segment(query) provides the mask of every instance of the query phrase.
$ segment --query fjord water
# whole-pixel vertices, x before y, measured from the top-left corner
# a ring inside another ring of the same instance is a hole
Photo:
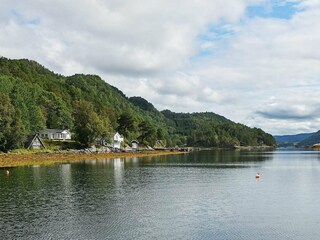
[[[235,151],[205,151],[188,154],[166,156],[107,160],[85,161],[69,164],[42,166],[19,167],[10,169],[10,176],[6,176],[5,169],[0,169],[0,239],[320,239],[320,151],[296,151],[278,150],[267,152]],[[255,176],[258,171],[262,177],[257,180]]]

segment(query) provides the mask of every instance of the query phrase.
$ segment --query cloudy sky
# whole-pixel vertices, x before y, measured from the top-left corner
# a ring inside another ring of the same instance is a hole
[[[317,131],[320,127],[320,0],[122,0],[0,0],[0,55],[10,58],[27,58],[35,60],[53,71],[66,75],[77,73],[98,74],[109,83],[119,88],[128,96],[142,96],[155,105],[159,110],[168,109],[179,112],[212,111],[235,121],[254,127],[259,127],[273,134],[286,134]]]

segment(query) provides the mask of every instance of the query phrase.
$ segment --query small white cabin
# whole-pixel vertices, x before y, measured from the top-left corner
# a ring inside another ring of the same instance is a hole
[[[34,134],[36,135],[28,135],[24,145],[28,149],[41,149],[45,148],[45,147],[38,134]]]
[[[131,144],[132,149],[136,149],[134,150],[138,149],[139,143],[137,140],[133,140],[132,139]]]
[[[71,138],[71,132],[67,130],[55,129],[45,129],[41,131],[40,130],[39,134],[41,138],[45,138],[53,140],[70,140]]]
[[[121,144],[124,140],[124,139],[118,132],[114,135],[113,140],[113,147],[119,149],[121,148]]]

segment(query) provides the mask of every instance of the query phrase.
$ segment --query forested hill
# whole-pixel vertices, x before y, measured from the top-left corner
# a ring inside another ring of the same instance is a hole
[[[276,141],[278,146],[281,147],[288,147],[295,146],[299,145],[299,143],[310,137],[316,133],[299,133],[301,134],[289,135],[282,135],[274,136],[274,137]]]
[[[221,147],[236,145],[274,145],[275,141],[272,136],[259,129],[252,129],[240,124],[235,123],[221,116],[211,113],[195,113],[191,114],[173,113],[168,110],[160,112],[150,103],[140,97],[127,98],[121,91],[102,80],[99,76],[79,74],[67,77],[54,73],[36,62],[24,59],[18,60],[12,60],[1,57],[0,62],[0,150],[4,151],[10,149],[22,147],[24,140],[28,134],[35,133],[44,128],[63,128],[71,129],[76,140],[84,146],[90,145],[100,138],[109,140],[112,134],[117,130],[124,136],[128,142],[133,139],[137,139],[141,142],[152,146],[158,139],[170,146],[179,145]]]
[[[271,146],[275,145],[275,141],[272,136],[257,128],[250,128],[242,124],[232,122],[224,117],[211,112],[197,113],[176,113],[166,110],[161,112],[167,117],[167,125],[172,127],[168,129],[173,129],[173,133],[186,136],[187,145],[196,146],[207,146],[205,147],[216,146],[229,147],[237,145],[238,146],[257,146],[266,145]]]
[[[320,142],[320,129],[319,131],[313,134],[307,138],[306,138],[298,143],[298,146],[311,146],[315,144],[319,144]]]
[[[275,139],[278,144],[281,143],[296,143],[300,142],[309,137],[313,135],[315,133],[299,133],[301,134],[289,135],[282,135],[274,136]]]

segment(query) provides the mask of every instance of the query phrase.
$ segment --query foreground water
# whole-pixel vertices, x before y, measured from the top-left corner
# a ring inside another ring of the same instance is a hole
[[[0,169],[0,239],[256,239],[320,239],[320,152],[312,151],[278,151],[271,152],[207,151],[188,154],[157,157],[88,161],[69,164],[46,166],[18,167],[10,169],[10,176],[6,176],[5,169]],[[262,176],[259,181],[254,178],[258,171]]]

